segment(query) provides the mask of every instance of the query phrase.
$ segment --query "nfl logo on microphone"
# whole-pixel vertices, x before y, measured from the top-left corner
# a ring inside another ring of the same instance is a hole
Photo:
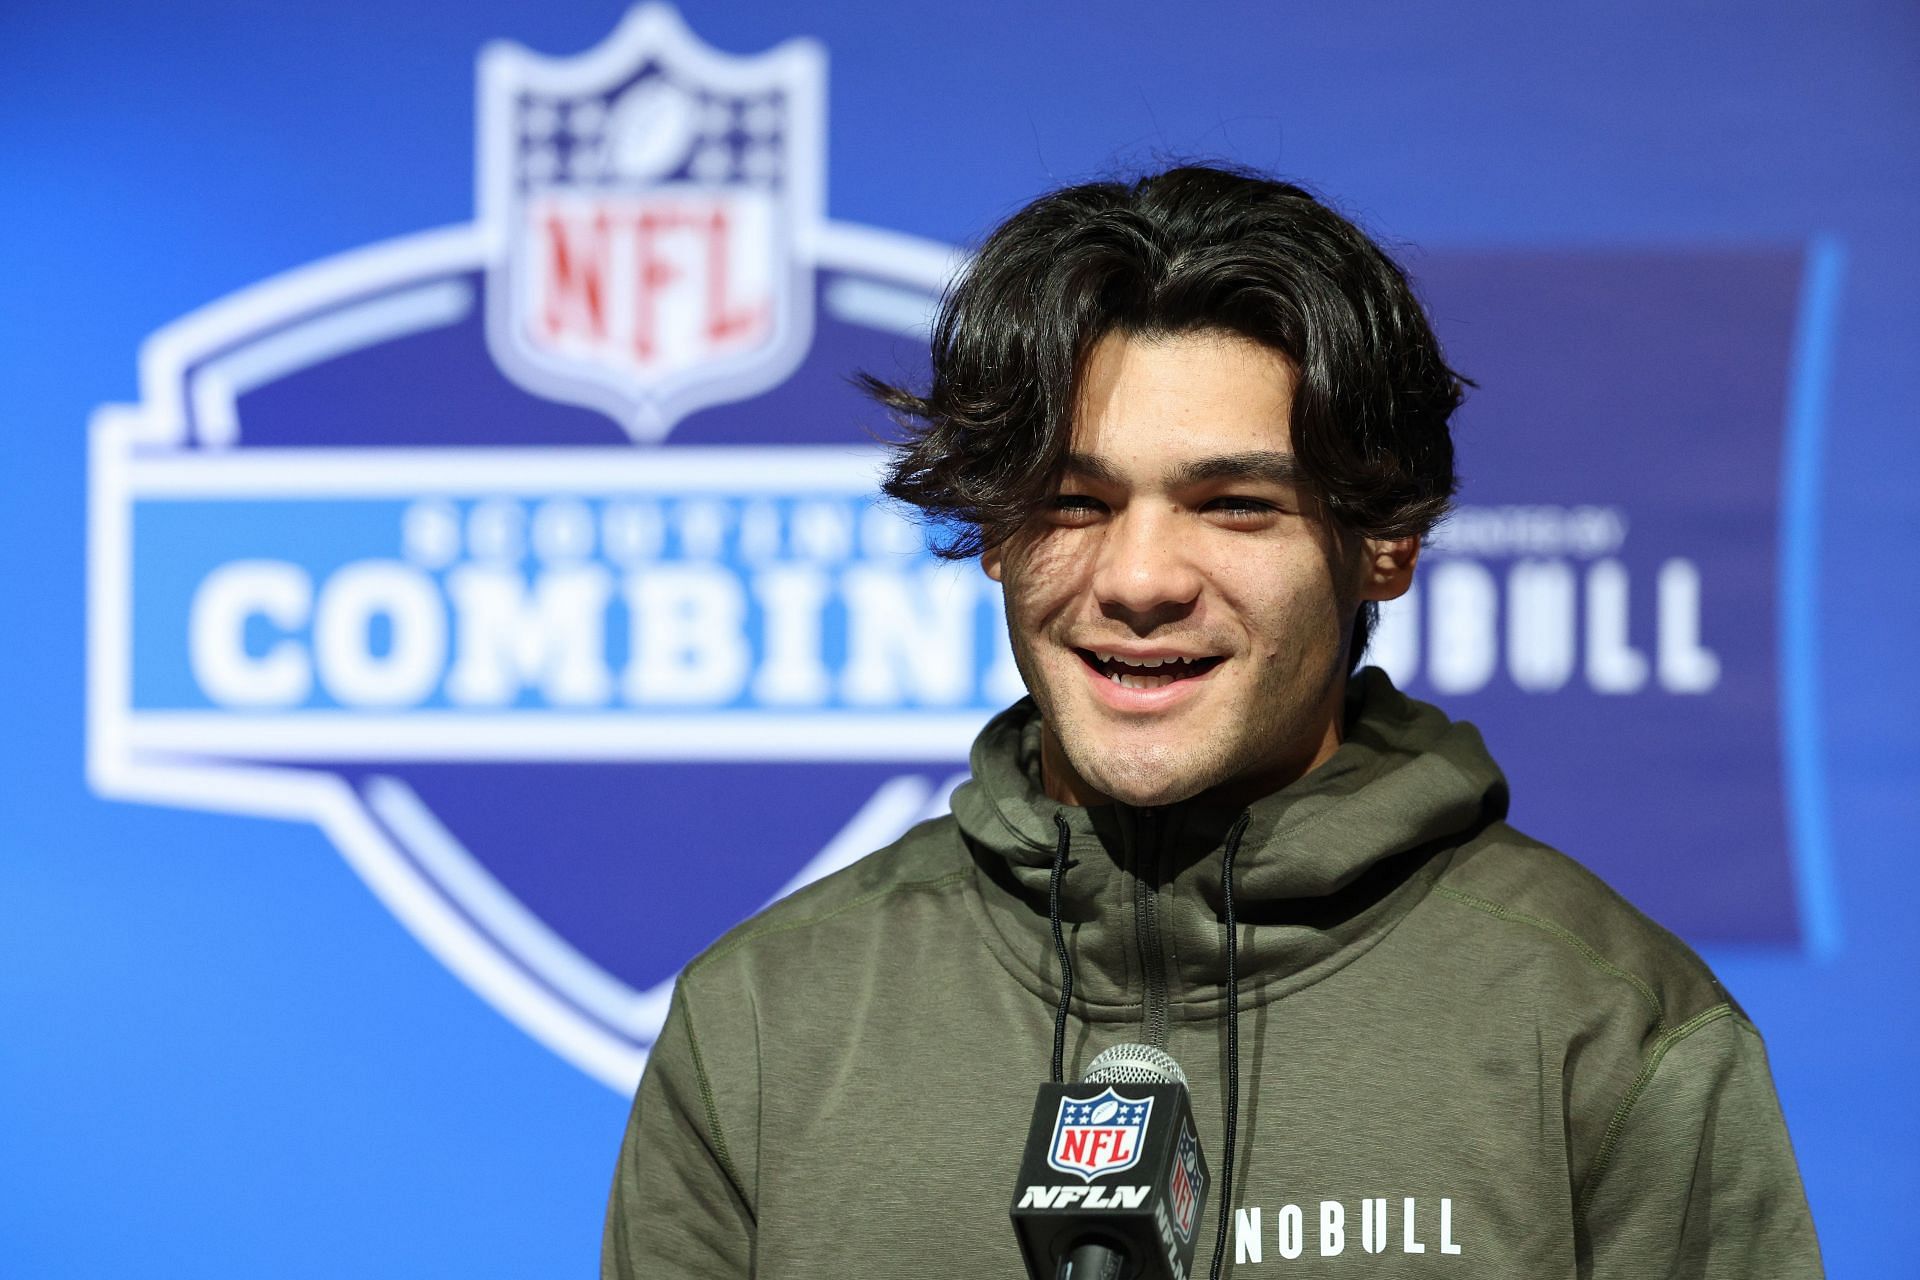
[[[1198,1201],[1205,1187],[1205,1175],[1200,1168],[1198,1143],[1190,1127],[1183,1123],[1175,1154],[1173,1171],[1169,1183],[1169,1198],[1174,1226],[1183,1242],[1191,1239]]]
[[[1080,1177],[1085,1181],[1126,1170],[1137,1164],[1154,1102],[1153,1098],[1135,1099],[1123,1097],[1110,1087],[1090,1099],[1062,1098],[1049,1150],[1048,1163],[1053,1169]]]

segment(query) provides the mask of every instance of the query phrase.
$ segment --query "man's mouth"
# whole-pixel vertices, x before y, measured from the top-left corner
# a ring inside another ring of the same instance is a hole
[[[1075,653],[1093,670],[1122,687],[1134,689],[1156,689],[1204,674],[1224,660],[1217,656],[1196,657],[1174,656],[1152,657],[1129,657],[1107,652],[1076,648]]]

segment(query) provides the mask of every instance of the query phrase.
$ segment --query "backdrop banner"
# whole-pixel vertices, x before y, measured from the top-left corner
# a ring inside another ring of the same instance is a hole
[[[921,377],[930,311],[962,257],[953,247],[825,216],[826,60],[806,38],[745,58],[708,48],[671,9],[648,6],[583,55],[555,59],[502,43],[480,57],[477,219],[349,252],[247,288],[161,330],[141,352],[141,403],[98,412],[91,465],[89,775],[101,795],[313,821],[431,952],[526,1031],[612,1088],[632,1089],[682,963],[734,921],[943,811],[978,725],[1020,694],[997,592],[976,568],[934,559],[917,528],[874,496],[883,419],[848,383],[853,370]],[[1386,610],[1372,657],[1407,688],[1481,724],[1514,781],[1519,825],[1569,848],[1653,915],[1697,942],[1819,947],[1829,901],[1817,852],[1797,839],[1782,693],[1803,655],[1777,620],[1796,607],[1782,475],[1802,327],[1821,324],[1827,264],[1814,252],[1532,250],[1428,253],[1411,262],[1454,364],[1482,384],[1459,419],[1463,504],[1430,545],[1415,593]]]

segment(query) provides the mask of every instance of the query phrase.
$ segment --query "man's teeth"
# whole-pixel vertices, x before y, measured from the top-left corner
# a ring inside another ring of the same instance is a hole
[[[1092,655],[1103,668],[1108,678],[1125,688],[1136,689],[1157,689],[1191,673],[1191,665],[1199,660],[1183,657],[1130,658],[1108,652],[1092,651]],[[1154,670],[1162,667],[1170,668],[1164,674]]]
[[[1095,651],[1095,656],[1103,663],[1117,663],[1131,667],[1148,669],[1167,664],[1186,662],[1188,659],[1176,657],[1131,659],[1103,652]]]

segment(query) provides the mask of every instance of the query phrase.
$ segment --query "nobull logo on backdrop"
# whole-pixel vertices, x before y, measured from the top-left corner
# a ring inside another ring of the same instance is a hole
[[[90,505],[89,774],[105,795],[314,822],[424,945],[525,1030],[612,1086],[630,1087],[659,1028],[678,967],[734,921],[942,811],[978,725],[1020,693],[997,593],[975,567],[936,562],[912,525],[875,498],[877,413],[848,387],[848,372],[924,369],[927,317],[958,259],[950,248],[824,215],[825,58],[804,39],[746,58],[707,49],[668,8],[646,6],[579,57],[549,58],[504,44],[481,55],[477,220],[349,252],[260,283],[163,328],[141,350],[141,403],[102,409],[94,422]],[[1780,499],[1800,254],[1432,254],[1418,266],[1455,359],[1482,383],[1460,432],[1469,506],[1430,550],[1418,596],[1385,616],[1377,652],[1412,688],[1480,721],[1515,778],[1522,822],[1567,845],[1698,940],[1797,941],[1812,883],[1781,794],[1783,672],[1791,672],[1795,582]]]

